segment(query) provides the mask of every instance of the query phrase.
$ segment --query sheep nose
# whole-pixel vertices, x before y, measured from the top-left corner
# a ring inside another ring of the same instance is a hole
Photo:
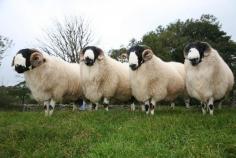
[[[16,65],[15,67],[15,71],[18,73],[25,73],[23,72],[27,71],[26,67],[20,65]]]
[[[199,64],[199,59],[197,58],[192,58],[194,59],[190,59],[191,64],[194,66],[198,64]]]
[[[135,70],[137,68],[136,64],[130,64],[129,67],[133,70]]]
[[[87,57],[85,59],[85,64],[89,66],[92,66],[94,62],[93,60]]]

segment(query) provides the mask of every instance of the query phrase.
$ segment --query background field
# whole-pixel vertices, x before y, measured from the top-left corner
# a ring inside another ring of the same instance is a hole
[[[179,107],[172,111],[169,107],[162,107],[156,111],[155,116],[147,116],[139,111],[131,112],[126,109],[113,109],[106,113],[103,109],[96,112],[73,112],[69,110],[63,111],[56,110],[52,118],[45,118],[43,112],[0,112],[0,157],[88,157],[148,157],[210,157],[214,158],[221,157],[236,157],[236,108],[228,108],[216,111],[213,117],[207,115],[203,116],[198,108],[186,109],[183,107]]]

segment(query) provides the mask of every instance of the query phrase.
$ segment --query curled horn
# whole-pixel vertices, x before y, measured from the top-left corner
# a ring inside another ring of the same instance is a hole
[[[37,67],[44,63],[46,61],[42,54],[43,53],[38,52],[40,51],[35,51],[35,52],[31,54],[30,58],[30,62],[32,66],[33,67]]]
[[[96,48],[96,52],[97,50],[99,52],[98,59],[101,60],[104,58],[104,53],[102,49],[100,48]]]
[[[153,57],[153,53],[151,49],[147,49],[143,51],[142,56],[144,60],[145,61],[149,60]]]
[[[206,57],[210,54],[211,50],[210,47],[211,49],[211,45],[209,43],[205,42],[200,42],[200,46],[202,47],[200,47],[203,52],[204,52],[204,56]]]

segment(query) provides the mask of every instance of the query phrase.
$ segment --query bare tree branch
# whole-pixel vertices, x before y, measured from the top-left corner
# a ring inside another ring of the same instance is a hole
[[[80,17],[72,17],[68,18],[65,18],[64,23],[57,21],[54,24],[54,29],[45,31],[44,37],[42,39],[38,39],[39,44],[39,48],[45,52],[51,55],[54,55],[59,57],[66,61],[71,62],[78,63],[79,61],[79,52],[85,47],[93,41],[93,35],[90,29],[89,25],[85,20]]]
[[[9,39],[6,37],[4,37],[0,35],[0,66],[1,64],[1,60],[3,59],[3,55],[9,47],[11,47],[13,41]]]

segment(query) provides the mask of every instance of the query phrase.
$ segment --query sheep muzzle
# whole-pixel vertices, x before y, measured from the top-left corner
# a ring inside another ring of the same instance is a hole
[[[195,66],[199,64],[200,62],[199,58],[192,58],[194,59],[189,59],[192,65]]]
[[[28,70],[29,70],[29,69],[21,65],[16,65],[15,67],[15,71],[18,73],[23,73]]]
[[[84,61],[84,63],[88,66],[92,66],[94,64],[94,60],[90,59],[91,58],[86,57]]]

